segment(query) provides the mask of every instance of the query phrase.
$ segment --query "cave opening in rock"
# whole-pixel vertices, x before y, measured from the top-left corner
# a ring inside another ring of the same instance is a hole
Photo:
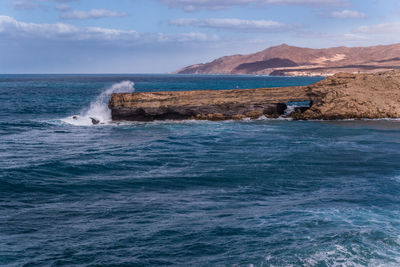
[[[300,101],[298,102],[287,102],[286,105],[287,107],[284,113],[284,115],[288,116],[292,113],[294,112],[298,112],[302,113],[309,109],[310,108],[312,104],[311,101]]]

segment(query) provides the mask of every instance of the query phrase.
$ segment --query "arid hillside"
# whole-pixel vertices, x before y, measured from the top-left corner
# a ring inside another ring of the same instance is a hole
[[[260,52],[252,54],[227,56],[219,58],[211,62],[203,64],[198,64],[186,67],[176,72],[180,74],[248,74],[271,75],[296,76],[328,76],[339,72],[364,73],[368,73],[400,68],[400,44],[382,46],[360,47],[338,47],[323,49],[314,49],[291,46],[284,44],[282,45],[268,48]]]

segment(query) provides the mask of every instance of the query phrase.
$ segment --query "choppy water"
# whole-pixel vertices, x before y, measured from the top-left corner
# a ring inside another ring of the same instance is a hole
[[[132,84],[124,81],[132,81],[138,91],[245,88],[310,84],[319,78],[135,75],[25,76],[17,75],[2,75],[0,81],[0,265],[21,266],[120,265],[243,266],[399,266],[400,260],[400,121],[299,122],[280,120],[225,122],[202,121],[106,124],[94,126],[69,125],[71,115],[81,115],[78,125],[83,125],[87,116],[103,114],[102,120],[107,123],[107,112],[100,103],[106,99],[100,93],[112,90],[133,90]]]

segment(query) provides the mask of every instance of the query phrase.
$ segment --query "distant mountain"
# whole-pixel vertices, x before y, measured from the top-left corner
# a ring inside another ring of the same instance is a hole
[[[323,76],[332,75],[338,72],[355,72],[367,73],[400,68],[400,44],[365,47],[338,47],[323,49],[315,49],[298,47],[282,44],[282,45],[271,47],[256,53],[245,55],[237,55],[221,57],[209,63],[192,65],[175,72],[179,74],[248,74],[271,75],[296,76],[312,76],[319,75]]]

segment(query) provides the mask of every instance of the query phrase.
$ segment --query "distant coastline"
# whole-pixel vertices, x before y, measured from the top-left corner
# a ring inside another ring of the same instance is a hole
[[[324,77],[333,75],[340,72],[357,73],[372,73],[396,69],[400,69],[400,44],[374,46],[366,47],[336,47],[324,49],[315,49],[298,47],[282,44],[282,45],[271,47],[259,52],[253,54],[228,56],[222,57],[208,63],[191,65],[174,72],[176,74],[218,74],[222,75],[231,74],[245,74],[258,75],[281,76],[320,76]]]

